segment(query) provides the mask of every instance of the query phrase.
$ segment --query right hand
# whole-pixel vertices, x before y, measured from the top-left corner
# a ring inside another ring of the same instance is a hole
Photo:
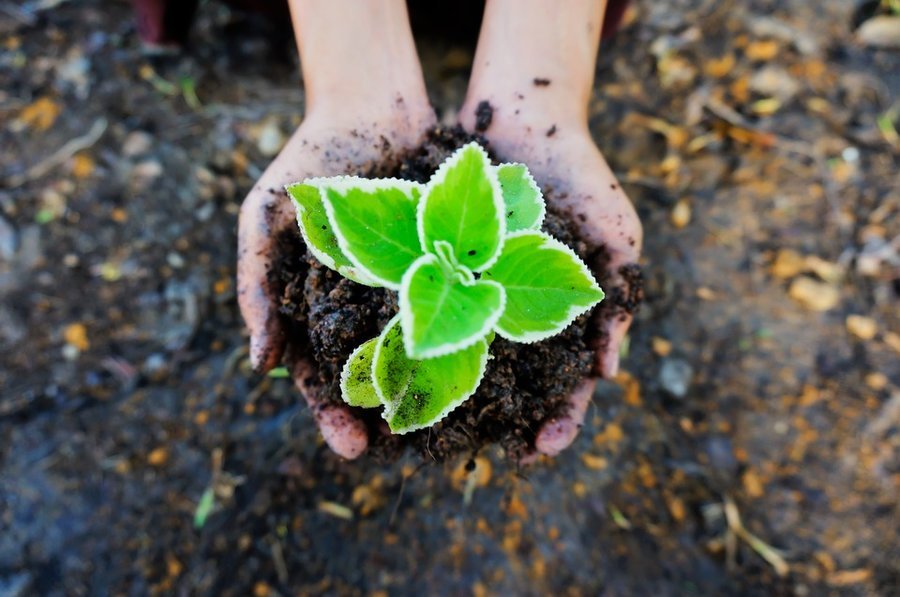
[[[267,274],[278,259],[276,237],[284,231],[297,228],[295,208],[284,190],[284,185],[310,177],[352,174],[363,170],[365,166],[390,160],[421,143],[425,132],[435,124],[434,112],[427,104],[414,109],[399,102],[387,116],[367,118],[358,114],[344,114],[333,116],[312,115],[304,121],[254,186],[242,204],[239,217],[237,279],[239,307],[250,333],[250,358],[253,368],[259,373],[267,372],[280,363],[292,341],[286,334],[277,307],[281,289],[271,283]],[[367,449],[368,439],[366,427],[345,405],[325,405],[315,393],[317,373],[313,362],[287,351],[294,362],[287,363],[295,383],[307,401],[325,441],[334,452],[348,459],[356,458]]]

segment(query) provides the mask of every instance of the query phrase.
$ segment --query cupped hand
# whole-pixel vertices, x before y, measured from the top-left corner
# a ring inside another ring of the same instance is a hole
[[[594,262],[587,264],[595,271],[603,272],[599,277],[607,298],[595,311],[590,323],[594,328],[596,359],[592,376],[579,384],[569,398],[567,412],[545,423],[537,433],[535,448],[541,454],[555,456],[571,444],[582,425],[598,376],[609,378],[616,376],[619,365],[619,349],[632,321],[632,311],[642,296],[637,265],[642,243],[642,228],[635,210],[593,140],[586,126],[576,123],[566,125],[536,116],[527,120],[498,118],[484,133],[498,159],[504,162],[518,162],[526,164],[541,187],[548,191],[549,206],[567,215],[575,224],[582,239],[590,246],[606,249],[589,256]],[[463,124],[473,123],[463,108]]]
[[[313,365],[296,351],[288,350],[295,342],[287,335],[278,311],[280,287],[270,280],[269,272],[278,259],[276,238],[284,231],[297,228],[295,208],[283,189],[284,185],[311,177],[357,173],[371,164],[388,162],[397,155],[419,144],[428,128],[434,125],[434,113],[428,106],[409,107],[398,101],[386,115],[332,112],[309,116],[297,130],[247,195],[240,210],[238,233],[238,299],[241,312],[250,333],[250,361],[257,372],[267,372],[287,357],[294,382],[307,401],[325,441],[334,452],[348,459],[356,458],[367,449],[368,439],[366,427],[344,405],[325,405],[316,394],[314,380],[317,373]]]

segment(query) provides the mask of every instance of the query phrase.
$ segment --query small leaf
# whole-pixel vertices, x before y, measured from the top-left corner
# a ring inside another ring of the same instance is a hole
[[[422,189],[417,183],[393,179],[367,179],[346,176],[327,179],[313,179],[312,183],[322,189],[325,209],[341,250],[366,277],[375,280],[385,287],[398,290],[404,273],[423,252],[418,238],[416,208]]]
[[[378,338],[373,338],[356,348],[350,355],[341,372],[340,381],[341,394],[344,401],[352,406],[370,408],[381,406],[381,402],[375,390],[372,379],[372,362]]]
[[[194,517],[194,529],[201,529],[205,524],[207,519],[214,509],[215,503],[215,493],[212,487],[208,487],[203,493],[196,507]]]
[[[273,378],[286,378],[290,377],[290,373],[287,367],[282,366],[271,369],[268,373],[268,377]]]
[[[426,252],[434,252],[434,241],[447,241],[453,247],[458,262],[475,272],[481,271],[494,262],[501,249],[506,230],[502,193],[496,174],[484,150],[475,143],[471,143],[458,150],[440,166],[425,188],[424,194],[418,209],[418,227],[419,237]]]
[[[336,271],[345,277],[361,284],[372,286],[381,286],[357,271],[350,260],[344,254],[339,246],[323,204],[320,190],[316,187],[308,184],[295,183],[284,187],[288,194],[294,200],[297,211],[297,219],[304,240],[311,253],[325,266]]]
[[[430,426],[439,421],[473,394],[476,390],[484,373],[488,357],[488,346],[484,339],[464,350],[433,359],[419,360],[408,359],[404,348],[403,335],[398,315],[387,325],[378,339],[374,358],[373,377],[376,390],[385,407],[383,415],[392,432],[401,434]]]
[[[552,237],[539,232],[524,231],[508,236],[501,255],[496,264],[483,274],[484,279],[497,281],[504,287],[507,299],[505,309],[496,327],[499,334],[507,339],[520,342],[536,342],[559,333],[577,317],[601,301],[604,295],[588,268],[571,249]]]
[[[435,255],[424,255],[416,261],[404,276],[400,291],[400,313],[403,321],[404,339],[408,357],[418,359],[434,358],[464,349],[482,340],[494,327],[503,311],[505,300],[503,288],[495,282],[483,280],[474,280],[468,270],[457,271],[443,263]]]
[[[507,225],[507,233],[530,229],[536,230],[540,229],[545,213],[545,205],[541,191],[525,166],[521,164],[510,163],[499,165],[496,170],[505,206],[505,217]]]

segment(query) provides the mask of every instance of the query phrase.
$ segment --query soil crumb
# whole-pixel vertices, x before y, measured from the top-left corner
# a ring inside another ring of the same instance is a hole
[[[533,84],[536,86],[541,87],[545,87],[550,85],[551,84],[551,80],[547,78],[537,78],[537,77],[533,79]]]
[[[385,435],[379,409],[358,409],[358,414],[370,426],[370,455],[386,460],[396,459],[409,444],[430,460],[441,461],[459,453],[475,453],[488,444],[499,443],[513,459],[533,449],[536,432],[544,421],[562,413],[566,398],[580,380],[591,373],[594,360],[592,347],[603,344],[601,338],[593,337],[585,314],[557,336],[535,344],[517,344],[497,337],[491,346],[492,358],[477,393],[432,428],[404,435]],[[376,336],[398,310],[396,294],[390,290],[365,287],[350,281],[322,265],[306,250],[298,230],[279,237],[283,257],[273,270],[274,282],[283,288],[280,313],[289,321],[290,337],[295,339],[293,350],[313,360],[318,368],[318,383],[325,401],[341,402],[338,376],[347,357],[358,345]],[[362,175],[388,175],[424,182],[455,149],[473,140],[487,146],[482,137],[465,133],[461,128],[437,128],[431,131],[423,145],[405,155],[387,174],[379,166]],[[574,249],[587,263],[604,264],[604,248],[589,247],[576,236],[573,224],[553,208],[552,197],[548,197],[548,210],[543,229]],[[615,301],[615,308],[603,310],[611,316],[635,308],[640,292],[623,291]],[[606,289],[600,270],[594,273]]]
[[[492,121],[493,115],[493,107],[488,101],[484,100],[477,105],[475,113],[476,117],[475,128],[477,132],[483,133],[488,129]]]

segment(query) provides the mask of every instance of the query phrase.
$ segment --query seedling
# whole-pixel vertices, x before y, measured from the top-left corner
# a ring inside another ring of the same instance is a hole
[[[476,392],[485,370],[495,333],[511,341],[531,343],[556,335],[605,296],[587,267],[570,248],[540,230],[545,212],[543,196],[525,166],[517,164],[492,165],[482,147],[472,142],[452,154],[425,185],[397,179],[370,179],[348,176],[309,179],[285,187],[296,204],[301,232],[312,254],[327,267],[358,283],[399,292],[399,312],[378,336],[359,346],[348,358],[341,375],[342,398],[352,406],[383,408],[383,416],[393,433],[404,433],[432,426]]]

